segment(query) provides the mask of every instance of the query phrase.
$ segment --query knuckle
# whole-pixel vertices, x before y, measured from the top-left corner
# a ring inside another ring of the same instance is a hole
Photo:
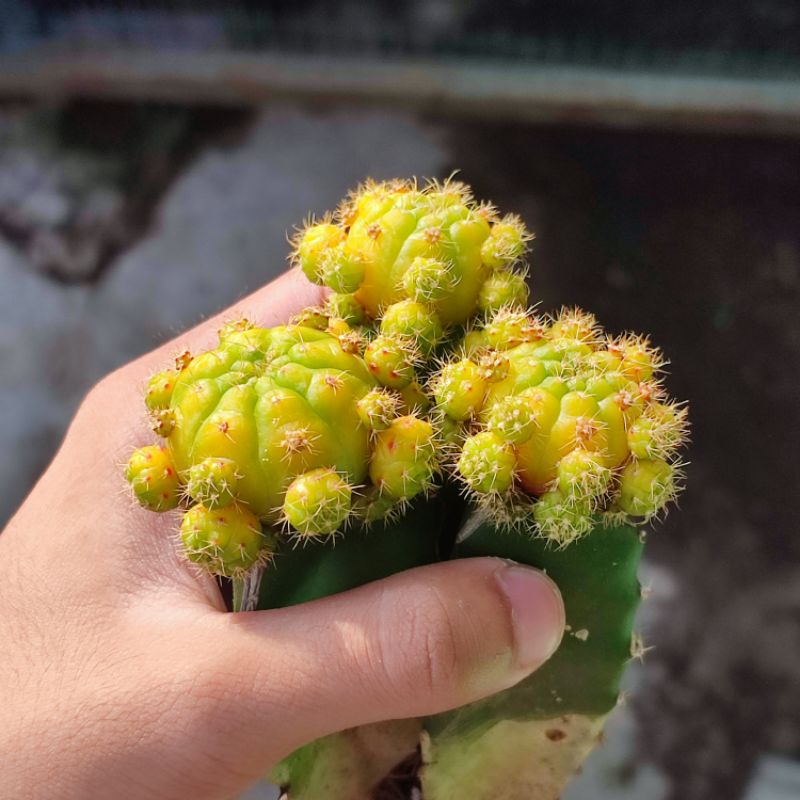
[[[118,375],[119,369],[106,375],[97,381],[89,390],[83,400],[80,407],[80,411],[84,413],[90,412],[99,405],[103,405],[107,403],[114,392],[114,388],[119,380]]]
[[[393,645],[396,656],[388,663],[394,663],[397,674],[395,680],[401,690],[417,694],[422,692],[429,696],[436,696],[449,689],[458,674],[462,662],[459,640],[449,606],[436,590],[430,589],[425,595],[407,607],[403,613]]]

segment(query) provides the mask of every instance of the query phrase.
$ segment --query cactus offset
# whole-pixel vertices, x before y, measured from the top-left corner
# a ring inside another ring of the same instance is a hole
[[[258,563],[268,560],[272,553],[270,547],[272,541],[263,535],[258,518],[243,506],[233,504],[216,510],[199,505],[194,506],[184,515],[181,526],[181,537],[185,551],[189,559],[213,574],[229,577],[241,576]]]
[[[283,513],[288,524],[301,536],[308,537],[332,535],[340,528],[350,514],[352,490],[347,481],[331,468],[317,468],[301,474],[295,478],[286,490],[283,505]]]
[[[161,512],[177,507],[180,501],[180,482],[176,468],[167,448],[153,445],[144,447],[134,452],[129,461],[126,470],[126,477],[137,500],[145,507],[151,510]]]

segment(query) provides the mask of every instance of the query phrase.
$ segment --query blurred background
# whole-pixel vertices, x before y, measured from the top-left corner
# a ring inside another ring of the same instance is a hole
[[[474,0],[212,2],[0,0],[0,526],[10,517],[53,454],[81,397],[99,377],[264,283],[285,269],[286,234],[310,212],[322,213],[364,177],[446,176],[457,168],[479,196],[520,214],[537,235],[532,257],[532,297],[546,309],[577,303],[594,311],[610,331],[650,331],[672,360],[669,389],[690,402],[694,433],[683,506],[650,536],[642,578],[653,590],[639,622],[652,651],[625,678],[636,695],[615,714],[605,744],[564,799],[710,800],[800,797],[792,760],[800,756],[800,531],[797,523],[800,375],[800,5],[794,0],[628,0],[539,2]]]

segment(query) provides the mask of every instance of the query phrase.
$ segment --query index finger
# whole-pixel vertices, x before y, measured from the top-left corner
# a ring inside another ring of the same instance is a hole
[[[167,366],[170,359],[178,353],[188,350],[194,354],[216,346],[219,327],[232,320],[244,318],[261,327],[269,327],[285,323],[294,314],[307,307],[320,304],[327,293],[326,288],[310,283],[298,268],[292,268],[265,286],[233,304],[224,310],[129,364],[124,368],[134,380],[144,379],[151,373]]]

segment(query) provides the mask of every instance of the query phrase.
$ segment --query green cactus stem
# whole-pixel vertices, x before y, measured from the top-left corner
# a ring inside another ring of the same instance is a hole
[[[267,609],[284,607],[338,593],[416,566],[433,563],[441,559],[439,542],[453,535],[446,527],[454,522],[447,512],[454,500],[450,489],[431,498],[412,502],[402,517],[387,523],[355,525],[332,547],[323,540],[312,541],[305,547],[294,547],[289,543],[281,543],[273,561],[266,568],[262,579],[258,608]],[[417,747],[422,721],[412,719],[370,725],[331,735],[298,750],[274,768],[268,778],[281,786],[291,800],[358,800],[369,797],[371,789],[398,763]]]
[[[542,668],[513,688],[473,704],[427,719],[421,743],[424,760],[421,776],[424,800],[451,800],[462,796],[475,800],[557,799],[585,756],[597,744],[605,717],[618,702],[620,676],[631,655],[633,618],[641,595],[636,573],[643,542],[638,531],[631,526],[605,527],[596,524],[589,533],[560,549],[543,538],[533,538],[523,533],[500,533],[490,523],[476,524],[467,524],[455,547],[453,557],[501,556],[542,569],[558,584],[564,600],[568,627],[559,650]]]

